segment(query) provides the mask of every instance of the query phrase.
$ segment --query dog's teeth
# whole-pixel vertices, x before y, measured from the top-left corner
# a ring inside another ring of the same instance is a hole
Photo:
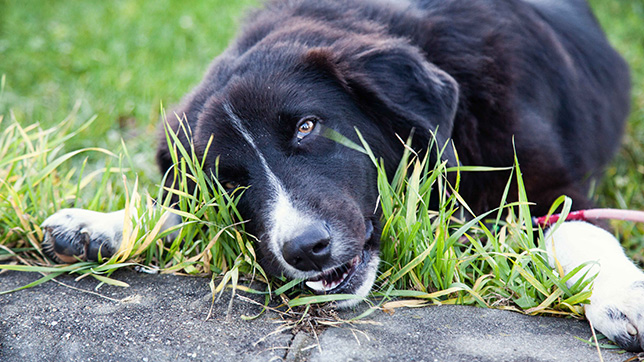
[[[329,282],[323,279],[318,281],[314,281],[310,280],[305,282],[308,287],[318,292],[325,292],[331,290],[335,288],[343,282],[349,275],[349,271],[345,271],[342,275],[338,280]]]
[[[326,290],[324,284],[325,283],[321,280],[319,281],[309,281],[305,282],[306,285],[313,290],[320,292],[324,292]]]
[[[338,286],[342,281],[344,279],[342,279],[338,281],[334,281],[332,282],[327,284],[326,288],[328,288],[325,290],[331,290]]]

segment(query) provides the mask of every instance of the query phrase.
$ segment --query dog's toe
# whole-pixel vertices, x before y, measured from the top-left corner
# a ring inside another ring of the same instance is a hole
[[[121,215],[108,214],[79,209],[63,209],[50,216],[42,224],[43,235],[42,248],[44,253],[57,263],[70,263],[87,260],[94,261],[104,258],[109,258],[117,252],[121,242],[123,220]]]

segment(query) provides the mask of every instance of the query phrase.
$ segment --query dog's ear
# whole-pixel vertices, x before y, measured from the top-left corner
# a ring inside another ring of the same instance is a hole
[[[362,100],[369,102],[366,107],[376,107],[385,116],[390,116],[389,122],[393,122],[394,131],[404,138],[414,131],[414,145],[426,149],[433,133],[441,149],[451,137],[454,119],[458,103],[459,93],[458,84],[451,76],[428,61],[414,48],[405,44],[396,44],[387,46],[379,46],[358,54],[353,67],[359,67],[346,74],[350,86],[358,93],[363,92],[362,97],[371,98]],[[442,156],[443,160],[447,160],[450,165],[456,165],[456,159],[452,145],[448,144]],[[379,103],[380,107],[373,103]]]

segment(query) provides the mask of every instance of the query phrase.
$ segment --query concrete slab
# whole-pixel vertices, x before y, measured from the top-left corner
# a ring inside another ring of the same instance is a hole
[[[289,332],[266,336],[277,328],[278,317],[274,314],[249,322],[241,319],[240,315],[256,315],[261,308],[248,303],[234,302],[230,320],[226,322],[227,299],[223,298],[213,306],[213,318],[206,320],[212,300],[208,280],[204,278],[141,274],[132,272],[119,272],[114,277],[130,284],[129,288],[102,285],[98,293],[117,300],[129,298],[124,302],[109,300],[95,295],[74,290],[51,282],[7,295],[0,295],[0,361],[185,361],[268,360],[284,356],[293,336]],[[27,273],[8,273],[0,275],[0,290],[6,290],[29,283],[41,276]],[[86,278],[78,282],[69,277],[59,278],[62,282],[91,291],[99,283],[93,278]]]
[[[226,321],[227,296],[214,305],[212,319],[205,320],[212,302],[207,279],[166,275],[150,275],[120,270],[114,277],[130,284],[129,289],[105,285],[98,290],[102,297],[50,282],[22,291],[0,296],[0,361],[200,361],[257,360],[320,361],[397,360],[432,361],[600,361],[596,349],[575,338],[588,339],[591,333],[587,322],[569,319],[525,316],[517,313],[461,306],[445,306],[414,309],[397,309],[393,315],[377,312],[370,315],[365,323],[326,329],[316,336],[301,331],[294,336],[288,332],[276,332],[282,321],[277,313],[267,313],[252,321],[242,320],[241,315],[256,315],[261,310],[258,306],[238,300],[234,303],[230,318]],[[9,290],[37,279],[39,274],[11,272],[0,274],[0,290]],[[76,281],[70,275],[58,279],[76,288],[91,290],[99,283],[91,277]],[[604,361],[623,361],[635,355],[602,350]],[[343,318],[354,316],[356,311],[341,312]]]
[[[406,360],[415,361],[601,361],[595,348],[577,339],[589,340],[591,333],[588,322],[570,319],[522,315],[518,313],[465,306],[435,306],[415,309],[397,309],[393,315],[374,313],[369,319],[379,325],[368,324],[356,326],[353,330],[348,328],[330,328],[319,336],[320,348],[311,349],[310,361]],[[602,350],[603,361],[623,361],[633,355]]]

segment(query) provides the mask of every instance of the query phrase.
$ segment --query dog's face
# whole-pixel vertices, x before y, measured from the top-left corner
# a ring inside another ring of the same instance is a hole
[[[397,137],[407,138],[413,128],[427,143],[427,134],[439,127],[438,135],[450,133],[458,90],[452,78],[421,59],[420,55],[402,46],[382,49],[372,44],[371,51],[354,46],[316,47],[287,43],[281,44],[256,45],[240,54],[230,51],[216,60],[204,82],[185,102],[182,111],[193,126],[193,139],[198,152],[205,153],[207,142],[213,137],[206,158],[206,167],[212,170],[221,184],[231,192],[243,192],[237,207],[246,222],[246,230],[258,238],[259,262],[271,274],[305,279],[308,286],[318,293],[342,293],[366,295],[374,282],[378,263],[379,242],[377,172],[369,156],[341,144],[327,137],[330,129],[359,144],[355,128],[361,132],[377,156],[383,157],[387,166],[394,169],[404,148]],[[409,64],[402,70],[394,70],[401,62]]]

